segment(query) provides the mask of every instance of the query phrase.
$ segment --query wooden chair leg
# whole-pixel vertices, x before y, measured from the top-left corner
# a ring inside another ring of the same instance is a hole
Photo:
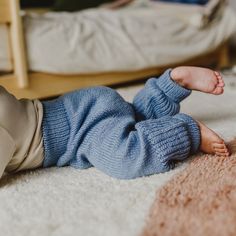
[[[219,53],[218,59],[217,66],[218,69],[222,69],[222,68],[230,66],[229,51],[229,47],[228,43],[225,43],[220,50]]]
[[[20,16],[20,13],[19,0],[9,0],[10,5],[11,19],[10,29],[11,33],[11,40],[13,59],[14,73],[16,77],[19,88],[27,88],[29,84],[29,81],[27,67],[27,62],[25,49],[24,40],[24,36],[22,24],[22,20]]]

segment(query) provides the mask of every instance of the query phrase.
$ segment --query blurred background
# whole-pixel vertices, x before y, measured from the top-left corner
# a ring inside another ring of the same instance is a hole
[[[20,0],[21,6],[21,7],[25,9],[30,8],[28,9],[37,8],[46,8],[51,10],[60,11],[76,11],[85,9],[100,6],[101,4],[115,2],[117,1],[113,0],[89,0],[85,1],[67,0],[69,1],[61,0]],[[231,64],[234,65],[236,62],[236,33],[234,33],[230,40],[230,45],[229,43],[230,50],[229,55],[231,60]],[[161,0],[164,2],[168,2],[193,3],[204,4],[208,2],[208,0]],[[234,0],[230,0],[226,1],[235,12],[236,14],[236,1]],[[121,2],[126,2],[126,0],[121,0]],[[119,3],[120,0],[118,0]]]
[[[236,74],[236,1],[229,0],[85,0],[20,0],[21,16],[13,17],[11,9],[5,24],[0,23],[0,73],[16,75],[17,85],[13,88],[10,80],[0,80],[0,85],[4,86],[19,97],[42,98],[56,95],[86,86],[103,85],[113,86],[120,84],[142,80],[161,74],[166,69],[181,65],[204,66]],[[16,24],[17,30],[12,33],[9,26],[9,19],[17,19],[23,24]],[[28,85],[34,86],[24,90]],[[21,88],[16,86],[21,84]],[[0,18],[0,22],[4,20]]]
[[[233,46],[234,52],[235,54],[236,52],[235,53],[236,50],[236,32],[232,38],[231,42]],[[235,12],[236,14],[236,1],[234,0],[229,0],[230,7],[232,7],[232,8]],[[235,57],[235,62],[236,60],[236,55]]]

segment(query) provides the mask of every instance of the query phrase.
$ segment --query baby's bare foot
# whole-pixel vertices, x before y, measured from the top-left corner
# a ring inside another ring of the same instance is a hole
[[[223,90],[224,85],[225,85],[222,77],[219,72],[214,71],[206,68],[196,67],[185,66],[181,66],[176,68],[171,71],[171,78],[177,83],[181,86],[191,90],[196,90],[217,95],[219,95],[223,93],[224,89]]]
[[[200,128],[201,138],[200,150],[205,153],[218,155],[219,156],[224,156],[226,157],[230,155],[229,151],[223,139],[222,139],[213,131],[200,122],[198,122],[199,128]]]

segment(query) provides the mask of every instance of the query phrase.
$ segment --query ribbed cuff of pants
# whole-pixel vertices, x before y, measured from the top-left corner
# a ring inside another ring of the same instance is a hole
[[[191,90],[189,90],[181,86],[171,79],[170,72],[171,74],[171,69],[167,69],[159,78],[156,79],[157,86],[158,85],[163,92],[172,100],[177,103],[181,103],[180,102],[191,94]]]
[[[173,166],[174,161],[179,160],[183,160],[189,156],[192,150],[196,151],[199,145],[199,135],[196,124],[186,116],[182,115],[183,116],[177,117],[166,116],[156,120],[147,120],[139,123],[135,126],[139,130],[144,134],[148,141],[144,143],[149,144],[148,148],[146,145],[145,149],[148,150],[149,154],[146,161],[150,167],[143,169],[146,171],[150,168],[155,168],[152,173],[164,172],[170,170]],[[148,173],[144,173],[145,176]]]
[[[198,125],[196,121],[191,117],[185,114],[181,113],[178,114],[174,116],[174,117],[185,122],[187,125],[188,129],[191,139],[191,153],[193,154],[197,152],[199,148],[200,144],[200,130]]]
[[[62,98],[50,101],[42,102],[44,114],[43,115],[42,130],[44,142],[44,147],[45,157],[43,165],[44,167],[48,167],[53,166],[57,164],[58,160],[65,152],[69,137],[70,128],[67,116]]]

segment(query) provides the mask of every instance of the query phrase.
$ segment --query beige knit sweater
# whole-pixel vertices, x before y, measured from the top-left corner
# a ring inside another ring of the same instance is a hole
[[[14,172],[22,170],[36,168],[41,166],[43,161],[43,141],[42,137],[41,128],[43,113],[43,108],[41,102],[38,100],[32,100],[24,99],[18,100],[12,95],[7,92],[4,88],[0,86],[0,179],[5,171],[8,172]]]

